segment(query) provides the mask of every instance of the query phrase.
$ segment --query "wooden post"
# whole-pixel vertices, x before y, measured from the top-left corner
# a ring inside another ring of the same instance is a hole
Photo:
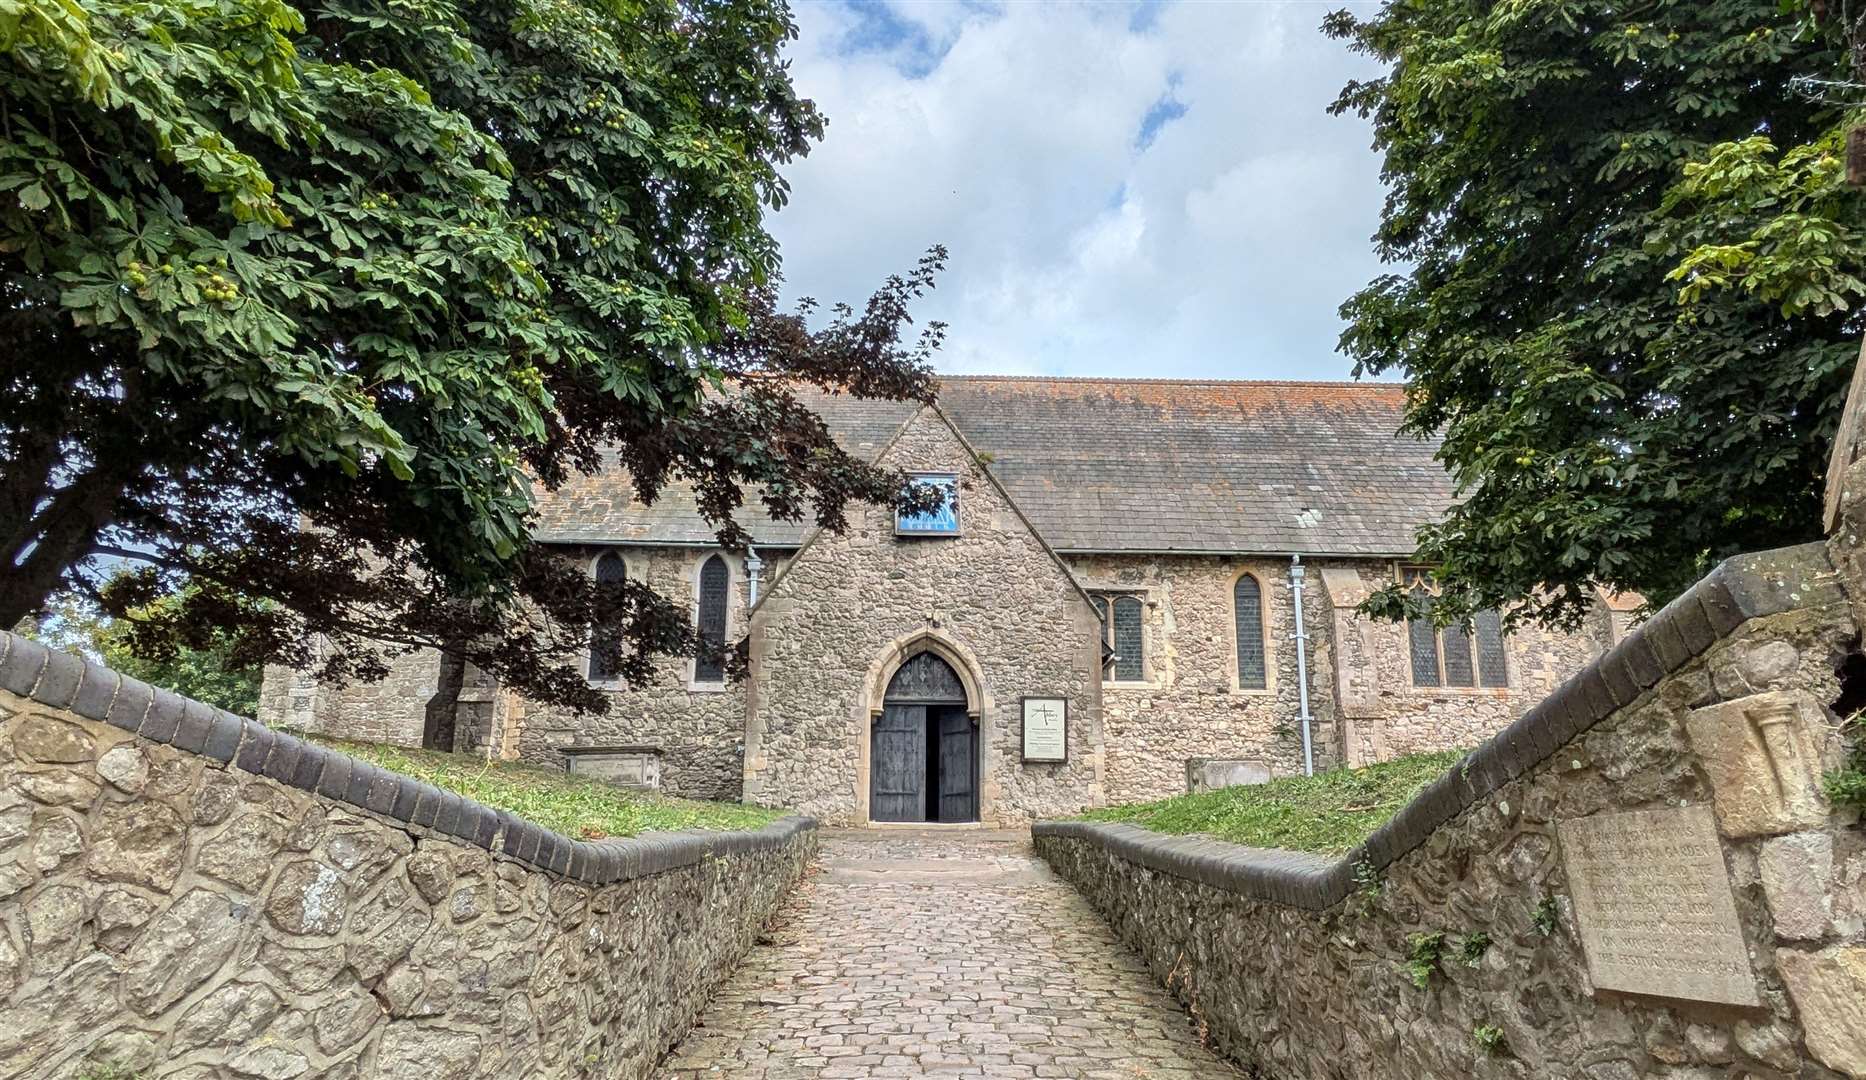
[[[1839,427],[1836,433],[1826,477],[1823,521],[1825,533],[1832,535],[1840,518],[1848,471],[1861,455],[1862,443],[1862,426],[1866,426],[1866,340],[1862,341],[1861,359],[1856,364]],[[1856,502],[1862,493],[1854,492],[1853,498]]]

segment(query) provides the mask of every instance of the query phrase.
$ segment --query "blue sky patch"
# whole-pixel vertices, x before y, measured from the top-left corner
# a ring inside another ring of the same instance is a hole
[[[1136,146],[1143,151],[1150,145],[1165,126],[1185,115],[1189,108],[1175,97],[1176,79],[1163,94],[1147,111],[1142,119],[1136,139]]]
[[[843,6],[855,17],[855,24],[838,42],[837,54],[848,56],[869,53],[894,54],[897,58],[896,68],[910,78],[919,79],[931,73],[943,60],[952,43],[935,41],[919,26],[902,17],[892,4],[876,0],[846,0]]]

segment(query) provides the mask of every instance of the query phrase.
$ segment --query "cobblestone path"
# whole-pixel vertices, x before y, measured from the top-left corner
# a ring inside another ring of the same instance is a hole
[[[824,831],[820,872],[802,882],[773,925],[770,944],[757,946],[708,1007],[701,1022],[662,1064],[662,1080],[721,1077],[761,1080],[937,1076],[1054,1077],[1076,1080],[1186,1080],[1240,1076],[1199,1045],[1186,1015],[1077,893],[1034,856],[1027,833]]]

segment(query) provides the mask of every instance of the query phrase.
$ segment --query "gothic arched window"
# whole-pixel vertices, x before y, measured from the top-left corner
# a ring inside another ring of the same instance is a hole
[[[598,626],[591,635],[587,674],[591,682],[607,682],[616,680],[619,670],[620,635],[617,628],[610,626]],[[599,557],[594,566],[593,575],[598,583],[621,583],[627,579],[626,562],[618,552],[608,551]]]
[[[1113,666],[1115,680],[1120,681],[1144,681],[1144,657],[1143,604],[1140,598],[1130,595],[1115,597],[1112,604],[1111,631],[1113,648],[1116,655]]]
[[[1234,612],[1238,687],[1245,689],[1264,689],[1267,685],[1267,673],[1261,584],[1252,574],[1243,574],[1234,583]]]
[[[1429,618],[1408,620],[1407,629],[1414,685],[1420,687],[1505,688],[1509,686],[1506,653],[1500,615],[1494,608],[1476,612],[1469,631],[1460,623],[1437,628]],[[1428,613],[1437,599],[1437,588],[1425,567],[1402,567],[1401,583]]]
[[[707,683],[723,682],[725,672],[722,650],[725,643],[730,579],[729,569],[724,558],[716,554],[709,557],[701,567],[697,599],[696,624],[702,641],[712,647],[713,655],[703,655],[695,659],[694,682]]]

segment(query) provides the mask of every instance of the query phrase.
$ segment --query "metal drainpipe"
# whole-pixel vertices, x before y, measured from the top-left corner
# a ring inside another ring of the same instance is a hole
[[[1303,596],[1305,571],[1299,555],[1292,555],[1290,578],[1293,595],[1295,623],[1294,638],[1296,646],[1300,708],[1299,717],[1303,751],[1305,776],[1314,776],[1314,770],[1306,647],[1306,635],[1304,627]]]
[[[744,564],[748,585],[748,609],[757,605],[759,599],[760,579],[764,564],[753,546],[747,545],[747,553]]]

